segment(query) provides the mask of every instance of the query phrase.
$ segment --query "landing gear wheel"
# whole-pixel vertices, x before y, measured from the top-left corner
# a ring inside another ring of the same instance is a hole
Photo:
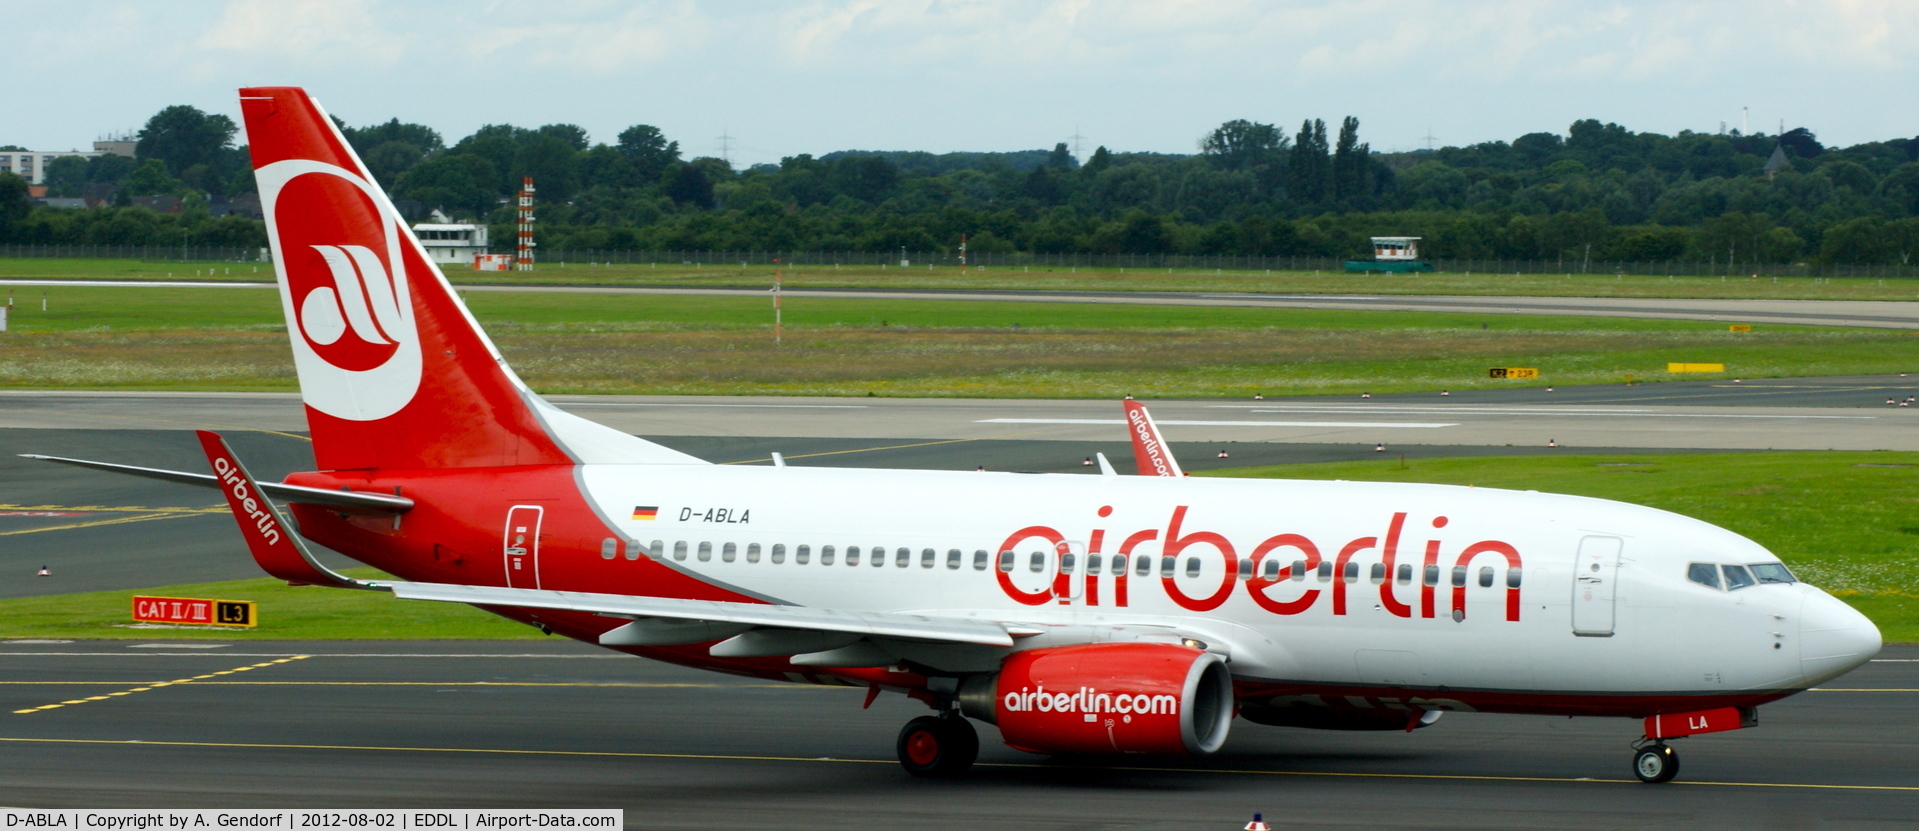
[[[976,731],[965,718],[923,716],[907,722],[899,734],[896,746],[899,760],[907,773],[922,777],[950,777],[962,774],[969,769],[977,757],[979,744]]]
[[[1636,751],[1633,762],[1634,773],[1640,781],[1651,784],[1664,783],[1672,780],[1677,775],[1679,768],[1679,760],[1674,750],[1663,744],[1654,744],[1640,748]]]

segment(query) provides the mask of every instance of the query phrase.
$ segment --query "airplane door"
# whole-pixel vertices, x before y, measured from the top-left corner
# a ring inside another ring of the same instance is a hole
[[[503,538],[504,562],[507,586],[513,588],[539,588],[538,559],[539,533],[544,509],[540,506],[518,505],[512,507],[507,514]]]
[[[1621,538],[1605,536],[1588,536],[1581,541],[1576,560],[1574,575],[1572,607],[1572,626],[1574,634],[1580,636],[1607,637],[1613,634],[1618,562],[1623,544]]]

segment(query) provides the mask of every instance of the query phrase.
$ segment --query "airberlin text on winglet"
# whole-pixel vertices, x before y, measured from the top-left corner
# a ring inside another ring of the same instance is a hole
[[[267,544],[278,545],[282,539],[276,519],[250,492],[244,477],[239,472],[236,464],[223,457],[214,457],[213,466],[220,481],[230,489],[236,509],[244,512],[246,518],[253,520],[257,529]]]

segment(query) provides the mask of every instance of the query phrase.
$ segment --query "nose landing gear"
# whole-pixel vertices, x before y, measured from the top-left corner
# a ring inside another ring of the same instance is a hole
[[[953,777],[965,773],[977,758],[979,743],[976,731],[965,718],[954,715],[944,717],[922,716],[909,721],[900,731],[896,745],[899,761],[908,773],[921,777]]]
[[[1668,782],[1675,778],[1679,769],[1679,760],[1675,750],[1662,742],[1655,741],[1648,743],[1636,743],[1633,764],[1634,775],[1643,783],[1655,784]]]

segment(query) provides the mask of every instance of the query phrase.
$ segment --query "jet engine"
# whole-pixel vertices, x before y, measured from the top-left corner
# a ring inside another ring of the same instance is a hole
[[[970,677],[960,686],[959,697],[963,714],[996,724],[1007,744],[1017,749],[1046,754],[1210,754],[1224,745],[1234,714],[1234,691],[1225,660],[1216,654],[1171,644],[1122,643],[1064,646],[1020,652],[1006,658],[997,674]]]

